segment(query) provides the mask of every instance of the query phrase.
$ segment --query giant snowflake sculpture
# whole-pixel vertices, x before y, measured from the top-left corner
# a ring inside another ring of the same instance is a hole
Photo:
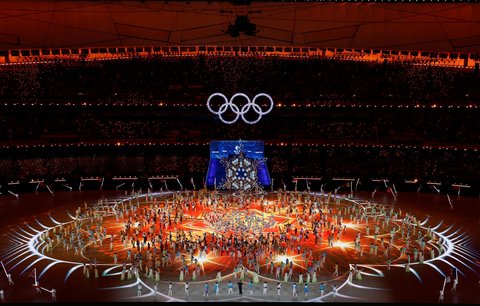
[[[242,141],[240,140],[238,145],[235,149],[235,153],[236,155],[230,158],[224,158],[220,160],[226,171],[226,179],[220,183],[219,189],[246,191],[253,190],[258,191],[262,190],[262,186],[258,182],[257,168],[260,163],[265,163],[267,158],[257,159],[251,159],[244,156]]]

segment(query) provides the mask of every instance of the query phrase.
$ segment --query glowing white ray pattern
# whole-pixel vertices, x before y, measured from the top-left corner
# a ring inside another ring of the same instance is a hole
[[[77,218],[67,211],[67,215],[71,221],[61,223],[48,214],[51,225],[47,225],[34,218],[40,230],[25,222],[15,230],[10,230],[12,234],[9,245],[4,248],[0,258],[8,271],[14,270],[22,264],[29,263],[18,275],[23,275],[41,261],[45,261],[46,265],[37,276],[39,280],[53,267],[59,264],[66,269],[64,283],[76,271],[82,268],[85,262],[69,261],[56,258],[46,255],[47,245],[43,238],[48,233],[74,222],[79,219],[83,222],[88,222],[89,218]],[[446,274],[441,268],[446,266],[457,269],[458,273],[465,276],[468,271],[478,273],[480,252],[470,247],[471,236],[467,233],[455,228],[453,224],[442,229],[443,220],[429,229],[441,242],[441,246],[432,241],[426,241],[427,245],[435,250],[435,257],[424,260],[423,265],[431,268],[444,278]],[[359,290],[370,291],[374,290],[385,291],[390,289],[371,286],[361,285],[357,282],[349,279],[347,273],[329,281],[338,283],[335,301],[365,300],[365,297],[355,296],[355,290],[349,295],[340,292],[342,288],[350,287]],[[151,300],[155,293],[151,285],[142,279],[143,275],[127,284],[99,289],[100,290],[131,290],[131,295],[125,299]],[[384,278],[387,264],[358,264],[357,266],[367,270],[360,273],[367,278]],[[113,264],[96,264],[105,267],[100,277],[114,277],[118,279],[122,265]],[[365,202],[347,198],[346,201],[363,209],[371,217],[375,216],[371,207],[378,207],[382,204],[369,203],[368,210]],[[329,286],[325,295],[321,297],[315,292],[305,301],[316,302],[325,302],[333,300],[333,294]],[[234,301],[239,299],[257,301],[266,301],[260,296],[250,296],[246,294],[240,297],[236,296],[218,299],[214,301]],[[276,256],[275,261],[284,261],[288,258],[296,266],[305,269],[302,265],[295,263],[303,260],[300,255]],[[355,249],[353,242],[337,241],[333,243],[333,248],[339,248],[346,254],[348,249]],[[413,268],[421,263],[413,260],[410,264],[410,272],[423,285],[423,280],[420,271]],[[170,301],[175,302],[186,301],[182,298],[172,297],[157,291],[156,295],[163,301]],[[132,200],[137,198],[132,196],[120,200],[108,201],[108,207],[114,207],[123,202]],[[138,199],[149,196],[168,196],[173,192],[159,192],[157,193],[139,195]],[[148,291],[138,298],[135,294],[135,288],[140,284]],[[362,224],[346,223],[348,229],[357,231],[363,228]],[[418,223],[423,231],[427,231],[430,218],[428,215],[425,220]],[[391,269],[405,269],[405,264],[397,263],[391,263]],[[390,220],[395,226],[395,235],[400,231],[399,220]],[[275,282],[279,280],[259,275],[259,279]],[[200,261],[201,265],[205,262],[218,264],[207,257]],[[191,228],[195,230],[195,220],[191,220]],[[232,277],[233,273],[222,276],[224,279]],[[201,280],[190,284],[202,284],[206,280]],[[325,194],[311,193],[316,196],[326,196]],[[105,213],[105,216],[114,216],[114,213]],[[195,301],[195,297],[191,297],[188,301]],[[379,235],[387,238],[388,234]],[[381,215],[377,210],[377,217]],[[391,245],[395,248],[400,249],[395,245]],[[303,292],[300,288],[299,295]],[[82,249],[82,255],[86,259]],[[412,225],[418,227],[417,223]],[[182,283],[174,282],[178,285]]]

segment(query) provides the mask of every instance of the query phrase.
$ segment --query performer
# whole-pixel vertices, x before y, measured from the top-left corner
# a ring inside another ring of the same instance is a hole
[[[37,281],[35,281],[33,286],[35,287],[37,295],[39,293],[41,293],[41,288],[40,290],[39,282]]]
[[[305,297],[309,296],[308,295],[308,290],[309,292],[308,284],[306,284],[304,285],[304,289]]]
[[[281,291],[281,286],[279,281],[277,284],[277,295],[280,295]]]
[[[182,267],[180,270],[180,273],[179,280],[182,281],[184,280],[184,272]]]
[[[354,281],[353,280],[353,278],[355,271],[353,268],[350,268],[349,271],[349,275],[347,280],[350,282]]]
[[[188,298],[189,294],[189,283],[187,282],[184,283],[185,292],[185,296],[187,296]]]
[[[444,303],[444,291],[442,290],[440,291],[439,292],[439,296],[438,303]]]
[[[142,285],[140,284],[138,284],[137,291],[137,295],[139,298],[142,294]]]
[[[325,287],[325,283],[323,282],[321,282],[320,285],[320,296],[322,297],[324,294]]]
[[[357,269],[356,274],[356,280],[362,280],[361,271],[361,269]]]
[[[238,274],[238,269],[236,265],[234,268],[233,275],[234,279],[236,279]]]
[[[228,284],[227,285],[228,291],[227,295],[228,293],[228,295],[233,294],[233,285],[231,281],[230,280]]]
[[[6,303],[6,301],[4,291],[3,289],[0,289],[0,302],[2,303]]]
[[[12,279],[12,275],[9,273],[6,275],[8,280],[9,285],[14,285],[14,283]]]
[[[207,282],[205,282],[204,288],[204,292],[203,296],[207,296],[208,298],[208,294],[209,286]]]
[[[295,283],[293,283],[292,291],[292,295],[293,297],[297,297],[297,284]]]
[[[52,302],[56,302],[56,291],[57,290],[53,289],[50,291],[51,293]]]
[[[219,294],[219,286],[218,282],[215,282],[214,287],[215,295],[218,296]]]
[[[238,286],[239,291],[239,295],[242,295],[243,283],[241,279],[237,284]]]
[[[267,294],[267,290],[268,286],[266,281],[264,281],[263,288],[263,295],[266,295]]]
[[[172,296],[173,295],[172,288],[172,283],[170,280],[168,287],[168,296]]]
[[[458,278],[455,278],[453,284],[451,291],[456,291],[456,290],[458,283]]]

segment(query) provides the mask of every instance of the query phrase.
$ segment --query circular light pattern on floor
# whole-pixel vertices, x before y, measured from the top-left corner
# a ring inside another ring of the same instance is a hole
[[[429,218],[421,221],[412,216],[391,214],[392,231],[375,234],[375,227],[370,228],[370,234],[366,234],[366,227],[373,224],[367,221],[353,220],[344,220],[345,231],[352,231],[364,234],[364,241],[375,241],[392,236],[401,237],[402,224],[410,223],[412,229],[427,234],[424,249],[433,251],[434,257],[426,256],[425,260],[411,260],[408,269],[422,284],[424,279],[417,269],[418,265],[425,265],[435,270],[442,278],[446,277],[445,265],[455,269],[461,275],[465,275],[467,269],[477,273],[479,256],[479,252],[470,247],[471,237],[452,225],[445,228],[441,222],[434,225],[428,225]],[[49,215],[50,223],[45,224],[36,219],[34,224],[24,223],[9,231],[11,244],[4,246],[0,259],[8,272],[12,271],[23,276],[40,262],[48,263],[43,269],[38,271],[39,280],[55,265],[61,264],[65,269],[65,283],[73,273],[78,273],[88,260],[88,250],[84,249],[80,251],[85,261],[73,261],[62,258],[55,252],[51,252],[45,237],[62,230],[67,226],[77,223],[93,222],[94,216],[82,216],[66,212],[71,221],[61,223]],[[245,206],[244,210],[216,207],[221,212],[214,221],[212,210],[203,211],[195,216],[186,215],[182,225],[185,230],[207,234],[222,233],[221,228],[227,227],[223,234],[231,232],[248,234],[248,228],[253,234],[265,233],[278,234],[286,224],[298,224],[298,215],[283,213],[280,207],[274,208],[277,202],[264,200],[263,194],[260,203],[268,212]],[[154,289],[152,280],[140,273],[139,277],[121,282],[119,278],[122,268],[122,264],[98,263],[97,266],[102,269],[101,277],[118,279],[121,285],[98,289],[105,290],[129,290],[133,293],[131,299],[147,300],[155,295],[163,301],[181,301],[186,300],[184,296],[169,296]],[[370,256],[381,259],[374,263],[350,262],[357,250],[354,242],[347,240],[332,241],[332,246],[317,247],[319,252],[338,250],[335,259],[343,260],[351,270],[355,269],[361,275],[367,277],[382,278],[388,266],[381,257]],[[312,291],[306,301],[361,301],[363,297],[343,293],[343,288],[350,287],[362,290],[387,290],[384,288],[361,285],[354,280],[356,276],[344,271],[339,276],[331,276],[331,272],[324,274],[322,281],[338,284],[335,298],[329,287],[324,296]],[[387,212],[391,207],[367,201],[335,198],[335,196],[310,192],[309,197],[330,198],[328,206],[318,208],[326,213],[332,208],[345,210],[349,207],[356,207],[368,220],[386,220]],[[95,204],[96,217],[101,216],[105,222],[110,221],[113,225],[119,217],[114,215],[119,205],[142,199],[151,201],[139,207],[150,207],[153,197],[164,202],[173,196],[172,191],[134,196],[113,200],[100,204]],[[218,260],[212,251],[206,256],[197,257],[204,274],[201,280],[191,282],[192,285],[216,281],[212,266],[226,263]],[[297,270],[307,270],[302,254],[293,252],[276,256],[274,262],[292,262]],[[280,281],[267,272],[262,272],[269,269],[263,261],[259,276],[260,282],[276,283]],[[403,255],[392,258],[391,269],[407,269]],[[170,281],[178,285],[184,283],[179,281],[174,270],[160,281],[164,283]],[[401,238],[392,242],[396,254],[400,253],[403,242]],[[262,295],[250,296],[246,294],[243,299],[254,301],[263,301]],[[135,296],[134,290],[140,284],[146,289],[140,297]],[[238,297],[222,296],[219,301],[235,301]],[[223,274],[223,280],[233,279],[233,273]],[[367,252],[368,244],[362,244],[362,252],[373,254],[371,250]],[[246,279],[251,278],[253,272],[247,269]],[[246,227],[246,223],[256,223],[257,227]],[[87,248],[96,248],[92,243],[87,243]],[[282,297],[282,301],[290,299],[291,295]],[[227,264],[226,270],[233,268],[232,264]],[[195,301],[196,297],[189,297],[187,301]],[[299,201],[296,205],[303,206],[305,202]],[[289,279],[289,288],[295,280]],[[19,271],[20,264],[25,267]],[[300,295],[303,288],[298,288]],[[412,235],[412,240],[418,236]],[[329,275],[326,281],[324,275]]]

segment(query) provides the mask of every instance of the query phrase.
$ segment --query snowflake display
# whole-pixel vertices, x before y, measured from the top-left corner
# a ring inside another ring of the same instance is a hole
[[[266,161],[266,159],[254,159],[246,158],[243,154],[241,141],[235,151],[238,155],[231,158],[225,158],[220,161],[226,169],[226,178],[219,187],[220,189],[237,190],[243,191],[252,190],[261,190],[262,188],[258,182],[257,168],[259,164]]]

